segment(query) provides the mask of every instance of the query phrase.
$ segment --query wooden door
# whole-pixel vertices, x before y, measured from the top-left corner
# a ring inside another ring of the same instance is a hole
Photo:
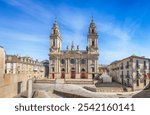
[[[75,79],[75,71],[71,71],[71,78],[74,79]]]
[[[81,79],[85,79],[85,72],[82,72],[81,75]]]
[[[54,75],[55,76],[53,72],[52,74],[52,78],[54,79]]]
[[[64,79],[65,77],[65,72],[62,72],[61,74],[61,78]]]

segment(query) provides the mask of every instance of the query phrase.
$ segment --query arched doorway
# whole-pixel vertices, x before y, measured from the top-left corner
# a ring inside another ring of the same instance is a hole
[[[76,78],[75,73],[76,75],[75,71],[75,68],[71,68],[71,79],[75,79]]]
[[[62,68],[61,73],[61,79],[64,79],[65,77],[65,70],[66,69]]]
[[[81,79],[85,79],[86,77],[85,71],[84,67],[81,71],[80,79],[81,77]]]

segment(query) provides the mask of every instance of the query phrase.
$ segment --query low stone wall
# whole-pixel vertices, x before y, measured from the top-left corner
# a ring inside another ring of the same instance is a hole
[[[100,88],[89,87],[85,86],[84,88],[93,92],[124,92],[124,88],[122,87],[111,87],[113,88],[109,87],[98,87]]]
[[[34,83],[46,83],[55,84],[56,82],[56,80],[54,79],[44,79],[40,80],[35,80]]]
[[[9,98],[14,97],[18,95],[19,95],[18,92],[18,82],[21,82],[21,90],[20,94],[21,93],[25,91],[26,91],[27,85],[27,76],[23,74],[15,75],[17,74],[5,74],[3,80],[3,81],[0,85],[0,98]]]
[[[90,79],[65,79],[65,83],[68,84],[94,84],[94,81]]]
[[[65,92],[54,90],[53,93],[57,95],[59,95],[63,97],[70,98],[91,98],[87,96],[88,97],[86,97],[79,95],[66,92]]]

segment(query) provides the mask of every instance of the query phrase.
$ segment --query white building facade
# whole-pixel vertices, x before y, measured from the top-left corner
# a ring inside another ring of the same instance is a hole
[[[130,56],[130,57],[123,59],[119,61],[116,61],[111,64],[108,66],[109,74],[113,79],[113,80],[118,82],[126,86],[130,86],[134,88],[132,89],[142,89],[146,87],[149,83],[150,66],[150,62],[148,58],[136,56]]]

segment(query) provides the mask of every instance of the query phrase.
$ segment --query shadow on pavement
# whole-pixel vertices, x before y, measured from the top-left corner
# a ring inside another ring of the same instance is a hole
[[[133,96],[132,98],[150,98],[150,82],[147,87],[145,89],[138,93]]]

